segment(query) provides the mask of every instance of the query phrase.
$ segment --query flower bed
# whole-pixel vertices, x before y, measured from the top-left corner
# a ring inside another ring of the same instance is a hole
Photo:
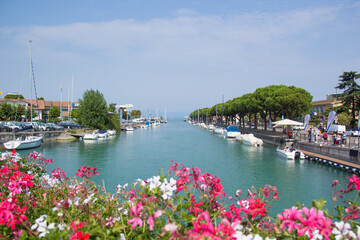
[[[98,186],[90,180],[91,176],[98,175],[95,168],[87,166],[80,167],[74,178],[69,179],[61,169],[54,169],[50,175],[46,173],[45,166],[53,161],[35,152],[22,159],[15,151],[11,153],[2,153],[0,161],[0,239],[122,239],[258,239],[360,239],[360,230],[359,223],[360,211],[357,200],[360,188],[360,179],[355,174],[350,178],[347,189],[336,190],[338,181],[333,181],[333,208],[326,211],[324,200],[314,201],[312,206],[304,207],[299,204],[278,214],[276,218],[271,218],[268,214],[272,201],[278,200],[277,188],[267,185],[257,190],[253,188],[243,193],[239,189],[234,196],[227,197],[234,203],[225,207],[223,200],[226,196],[220,179],[210,173],[202,173],[197,167],[191,168],[172,163],[167,173],[144,180],[139,179],[130,185],[117,186],[115,193],[108,193],[104,186]],[[354,192],[355,200],[346,199]]]

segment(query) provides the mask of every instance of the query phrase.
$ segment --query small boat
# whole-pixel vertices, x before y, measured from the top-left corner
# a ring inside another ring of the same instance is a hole
[[[213,124],[209,124],[208,126],[208,130],[213,131],[215,127]]]
[[[279,146],[276,150],[277,154],[282,157],[288,159],[294,159],[292,160],[299,159],[305,159],[305,155],[302,152],[295,149],[294,150],[290,150],[286,148],[279,148]]]
[[[108,135],[109,135],[107,130],[100,130],[98,133],[98,138],[102,138],[103,139],[108,137]]]
[[[224,129],[223,128],[215,127],[214,130],[215,133],[221,135],[225,134],[224,133]]]
[[[95,131],[89,132],[84,135],[83,139],[86,140],[94,140],[98,139],[99,135],[98,131],[96,129]]]
[[[116,130],[107,130],[109,136],[115,136],[116,134]]]
[[[134,131],[134,128],[131,126],[126,126],[125,130],[128,131]]]
[[[235,138],[240,135],[240,133],[239,129],[235,126],[229,126],[225,129],[224,134],[225,136],[229,138]]]
[[[254,146],[261,146],[263,145],[263,141],[261,139],[257,138],[252,134],[245,134],[241,135],[238,135],[240,136],[236,137],[237,140],[242,142],[244,144]]]
[[[35,148],[40,146],[43,140],[43,137],[41,136],[25,136],[23,135],[14,140],[10,141],[4,143],[4,147],[7,149],[24,149]]]

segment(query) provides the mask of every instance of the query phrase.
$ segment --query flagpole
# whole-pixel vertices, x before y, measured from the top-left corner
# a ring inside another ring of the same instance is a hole
[[[62,84],[60,88],[61,90],[61,97],[60,104],[61,116],[61,120],[63,120],[63,113],[62,109],[63,111],[62,106]]]

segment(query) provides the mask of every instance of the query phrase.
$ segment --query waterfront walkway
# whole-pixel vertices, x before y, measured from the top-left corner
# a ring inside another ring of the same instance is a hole
[[[311,158],[326,159],[327,162],[331,162],[338,163],[335,165],[339,165],[348,166],[354,168],[360,169],[360,162],[359,149],[350,148],[346,146],[342,146],[327,144],[323,144],[320,142],[315,142],[301,141],[304,139],[287,139],[283,137],[285,136],[282,132],[276,131],[267,131],[256,129],[240,128],[240,132],[245,133],[251,133],[255,136],[262,139],[264,142],[272,144],[279,146],[284,142],[294,143],[296,148],[303,152],[306,155],[310,156]]]

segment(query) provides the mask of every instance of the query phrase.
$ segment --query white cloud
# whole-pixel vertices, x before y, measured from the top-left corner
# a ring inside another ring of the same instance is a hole
[[[329,25],[336,21],[341,7],[329,7],[278,13],[243,13],[232,17],[204,16],[187,9],[181,9],[175,13],[175,17],[152,19],[148,21],[120,20],[105,22],[76,23],[67,25],[4,28],[0,29],[1,38],[23,45],[28,39],[32,39],[37,49],[38,58],[50,69],[57,71],[50,66],[61,65],[61,69],[70,69],[77,72],[78,81],[87,81],[78,85],[78,98],[86,88],[104,88],[103,93],[115,102],[119,93],[112,93],[114,89],[119,89],[131,80],[135,83],[136,89],[121,93],[124,98],[140,99],[139,95],[146,96],[153,94],[168,94],[169,99],[175,96],[173,106],[183,105],[181,97],[190,89],[204,89],[210,94],[202,98],[207,101],[211,94],[221,91],[223,93],[230,90],[218,84],[226,79],[228,84],[233,84],[235,90],[228,94],[240,96],[251,89],[287,80],[291,84],[296,84],[295,80],[283,77],[291,73],[304,72],[310,75],[307,68],[313,70],[307,51],[313,48],[323,48],[317,43],[323,40],[323,35],[329,33]],[[51,75],[55,82],[61,82],[66,76],[60,73],[43,71],[44,78]],[[252,84],[245,89],[249,81],[249,77],[253,78]],[[99,77],[103,79],[99,86]],[[309,84],[303,84],[306,88]]]

